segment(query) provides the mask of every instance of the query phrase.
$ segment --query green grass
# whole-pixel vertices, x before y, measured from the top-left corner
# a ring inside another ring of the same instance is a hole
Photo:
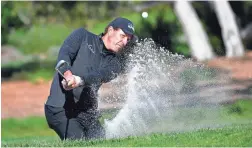
[[[17,147],[22,146],[36,146],[34,147],[43,146],[52,146],[56,147],[61,146],[73,146],[77,147],[90,146],[96,146],[101,147],[105,146],[130,147],[149,146],[147,147],[156,146],[172,146],[170,147],[179,146],[213,146],[217,147],[224,146],[234,146],[238,147],[243,146],[252,146],[252,127],[251,123],[249,124],[245,124],[235,125],[227,127],[216,129],[202,129],[197,131],[180,133],[153,134],[144,136],[134,137],[130,137],[119,139],[102,140],[86,141],[66,141],[62,142],[58,139],[54,137],[43,137],[25,138],[18,139],[12,140],[6,140],[2,141],[2,146],[13,146]]]
[[[28,117],[30,118],[18,119],[13,118],[7,119],[5,119],[1,121],[2,126],[1,124],[2,129],[1,130],[1,134],[2,138],[8,138],[6,139],[25,137],[31,137],[35,135],[40,136],[52,136],[56,134],[48,128],[45,118],[41,117]]]
[[[252,120],[252,100],[250,99],[243,99],[245,100],[240,100],[234,103],[229,105],[225,105],[223,108],[222,114],[222,118],[223,120],[234,121],[243,121],[248,120],[246,119]]]
[[[237,101],[233,104],[224,105],[221,109],[222,113],[221,120],[228,124],[226,124],[212,128],[203,128],[196,130],[190,130],[177,132],[175,131],[167,133],[156,133],[135,137],[129,137],[118,139],[101,140],[89,141],[60,141],[56,134],[52,130],[48,128],[46,121],[44,117],[31,117],[23,119],[6,119],[2,120],[2,146],[36,146],[56,146],[54,147],[63,146],[74,146],[78,147],[87,146],[116,146],[121,147],[150,146],[213,146],[217,147],[222,146],[252,146],[252,141],[249,139],[252,139],[252,107],[252,100],[250,99]],[[103,117],[107,119],[114,117],[117,110],[103,111]],[[198,113],[194,109],[192,112]],[[186,109],[188,113],[191,110]]]

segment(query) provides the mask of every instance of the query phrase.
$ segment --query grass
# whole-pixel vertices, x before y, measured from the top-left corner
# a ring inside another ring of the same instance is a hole
[[[134,136],[118,139],[99,140],[89,141],[66,141],[62,142],[51,129],[49,129],[46,122],[44,117],[31,117],[23,119],[6,119],[2,120],[2,146],[12,146],[16,147],[23,146],[56,146],[54,147],[63,146],[73,146],[77,147],[88,146],[114,146],[121,147],[150,146],[172,146],[170,147],[179,146],[217,146],[215,147],[224,146],[252,146],[252,141],[249,139],[252,139],[252,107],[252,100],[246,99],[248,100],[240,100],[232,104],[227,105],[223,105],[222,110],[222,120],[230,124],[225,126],[212,128],[205,128],[183,132],[155,133],[136,137],[132,137]],[[111,119],[115,114],[116,110],[111,110],[103,112],[103,117],[107,119]]]
[[[248,99],[247,100],[245,99],[246,100],[241,100],[236,102],[233,104],[228,105],[224,106],[222,114],[223,116],[222,115],[223,120],[234,121],[241,121],[248,120],[246,119],[252,120],[252,101]]]
[[[63,146],[72,146],[77,147],[90,146],[101,147],[105,146],[122,147],[138,147],[143,146],[147,147],[154,146],[168,146],[172,147],[177,146],[213,146],[217,147],[224,146],[234,146],[238,147],[243,146],[252,146],[252,141],[249,139],[252,139],[252,127],[251,123],[249,124],[245,124],[235,125],[218,129],[202,129],[197,131],[181,133],[177,133],[153,134],[144,136],[136,137],[130,137],[119,139],[100,140],[88,141],[66,141],[62,142],[58,139],[54,137],[35,137],[31,139],[27,138],[23,138],[19,139],[2,141],[2,146],[12,146],[16,147],[23,146],[36,146],[34,147],[43,146],[56,146],[54,147]]]
[[[6,138],[7,139],[17,138],[24,137],[33,137],[34,135],[41,136],[52,136],[56,134],[48,128],[45,118],[41,117],[28,117],[30,118],[18,119],[13,118],[7,119],[5,119],[1,121],[2,123],[2,134],[1,132],[2,139]]]

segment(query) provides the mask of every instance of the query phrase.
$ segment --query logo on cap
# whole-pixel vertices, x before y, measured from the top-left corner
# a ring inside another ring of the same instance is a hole
[[[130,23],[128,23],[128,28],[133,29],[131,30],[135,31],[133,25]]]

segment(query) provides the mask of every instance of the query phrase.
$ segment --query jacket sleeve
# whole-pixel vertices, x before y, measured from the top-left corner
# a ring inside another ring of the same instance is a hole
[[[115,60],[105,66],[97,70],[93,71],[89,73],[83,77],[82,78],[84,81],[84,85],[88,85],[88,86],[93,84],[97,85],[96,84],[106,83],[112,80],[117,77],[120,73],[122,69],[120,64],[119,61]]]
[[[74,30],[65,40],[62,46],[61,46],[57,60],[57,64],[60,60],[63,60],[69,63],[69,66],[65,69],[64,69],[63,73],[68,70],[70,70],[72,64],[78,52],[81,45],[82,41],[84,37],[85,35],[86,37],[86,32],[84,28],[80,28],[75,30]]]

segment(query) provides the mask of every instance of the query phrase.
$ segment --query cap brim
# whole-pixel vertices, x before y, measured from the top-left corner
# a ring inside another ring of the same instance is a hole
[[[135,34],[124,29],[122,29],[124,33],[129,35],[133,35]]]
[[[139,39],[137,35],[132,35],[132,37],[131,41],[134,42],[138,42]]]

